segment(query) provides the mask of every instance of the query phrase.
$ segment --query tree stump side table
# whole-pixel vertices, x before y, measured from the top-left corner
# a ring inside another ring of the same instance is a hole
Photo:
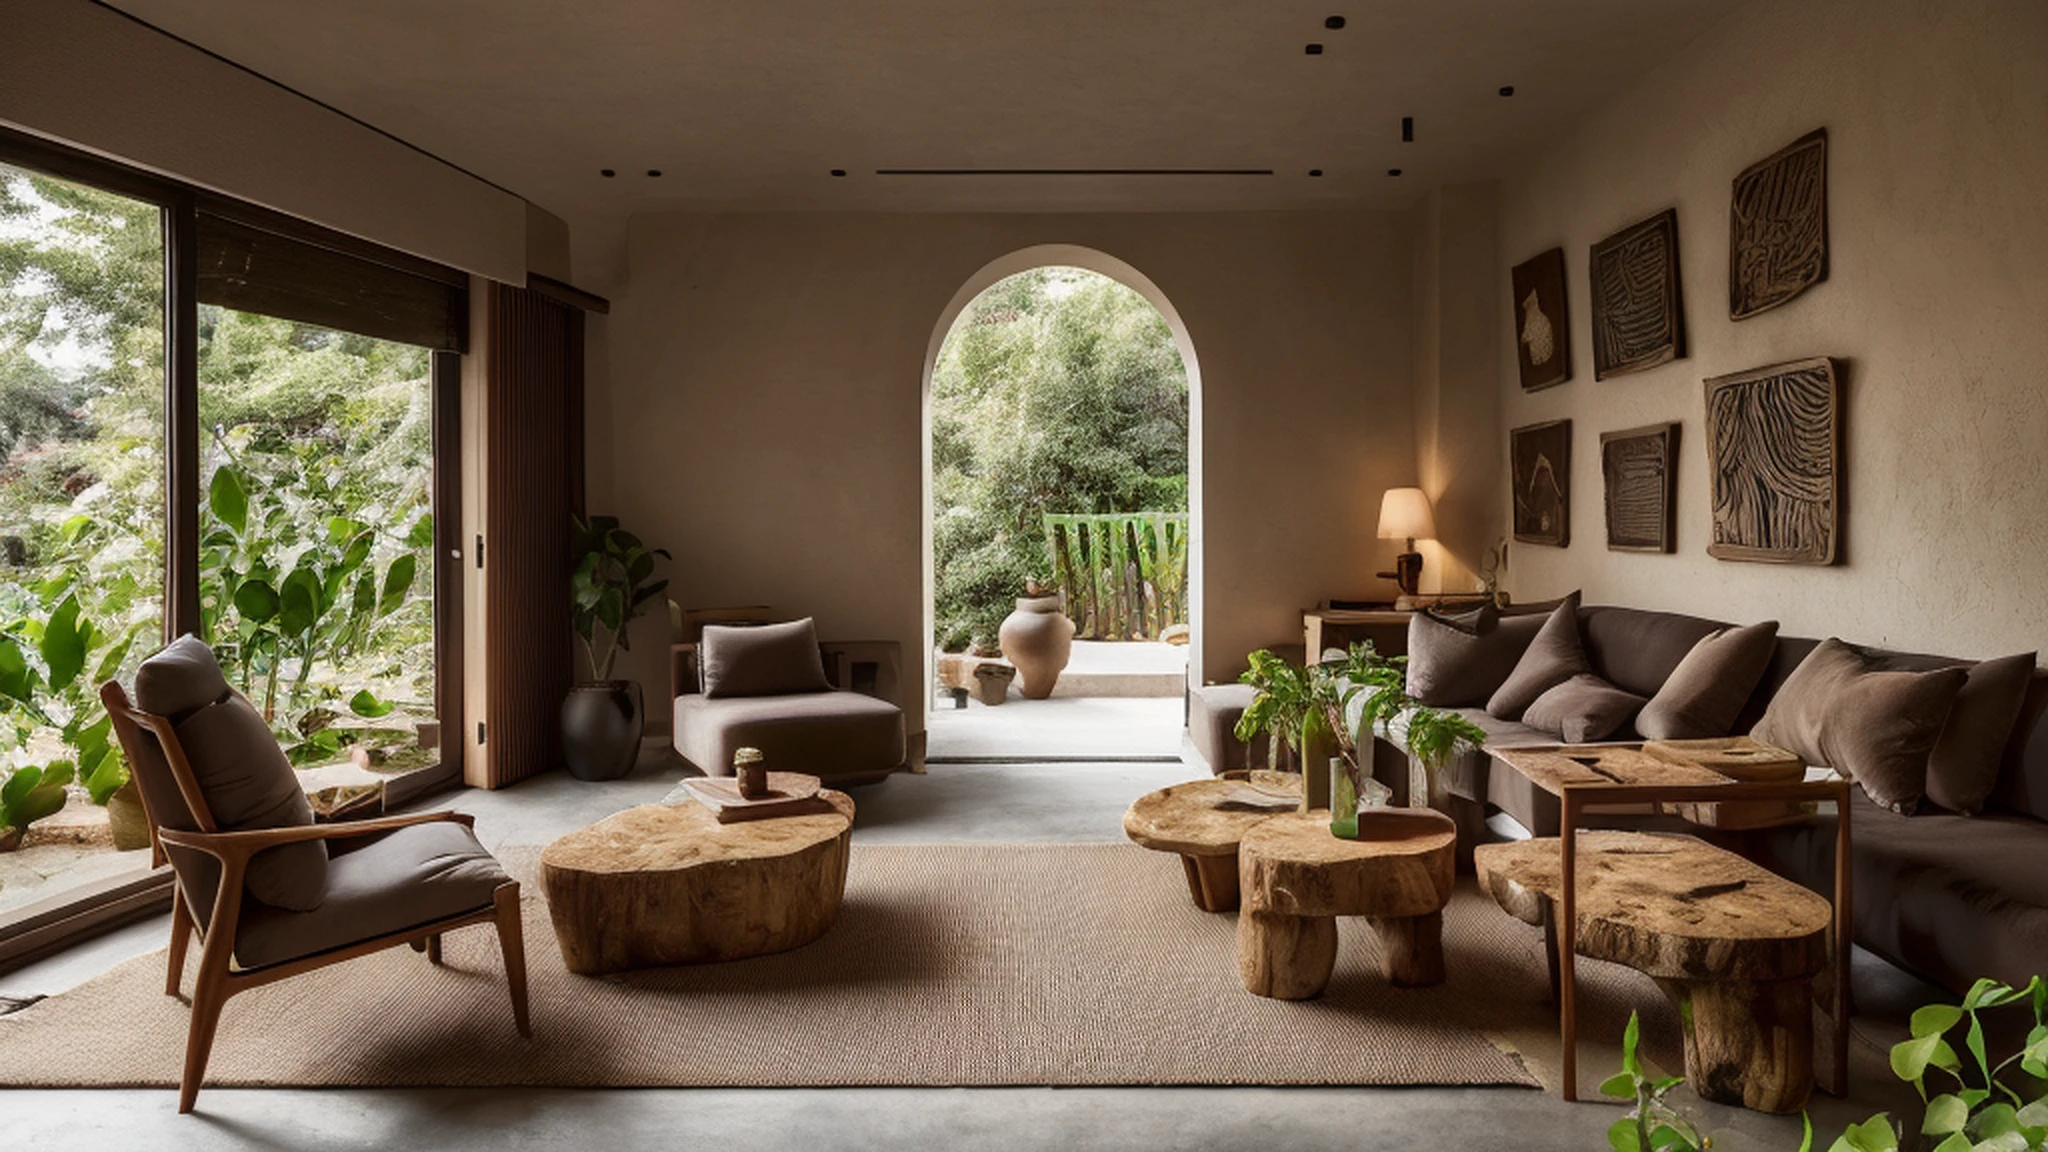
[[[1430,809],[1381,809],[1360,813],[1360,840],[1341,839],[1331,835],[1327,811],[1274,816],[1248,831],[1239,846],[1239,884],[1243,899],[1237,931],[1237,956],[1243,985],[1253,994],[1280,999],[1310,999],[1322,993],[1333,971],[1337,938],[1334,916],[1367,916],[1379,940],[1383,970],[1389,982],[1403,987],[1441,984],[1445,974],[1441,941],[1442,911],[1451,895],[1455,874],[1456,825],[1448,816]]]
[[[1217,778],[1197,780],[1152,792],[1136,800],[1127,811],[1123,823],[1127,836],[1145,849],[1180,854],[1194,904],[1207,912],[1235,911],[1239,904],[1239,843],[1246,831],[1287,809],[1247,805],[1245,799],[1262,793],[1297,803],[1302,789],[1299,774],[1256,771],[1246,779]]]
[[[1674,1002],[1685,1025],[1686,1078],[1702,1098],[1777,1113],[1799,1111],[1814,1086],[1813,978],[1831,962],[1833,910],[1826,899],[1745,859],[1689,836],[1581,830],[1578,834],[1575,954],[1627,965],[1651,976]],[[1480,846],[1475,854],[1481,885],[1512,916],[1545,927],[1554,958],[1556,903],[1562,889],[1560,840],[1550,838]]]
[[[710,809],[696,802],[635,807],[555,840],[541,854],[540,877],[558,942],[569,971],[589,975],[650,966],[715,962],[785,951],[815,941],[834,923],[845,888],[854,805],[844,793],[825,789],[817,794],[833,806],[834,812],[720,824]]]

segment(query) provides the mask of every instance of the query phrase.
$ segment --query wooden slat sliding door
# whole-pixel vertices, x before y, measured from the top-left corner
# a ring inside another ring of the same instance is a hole
[[[485,531],[482,542],[485,635],[483,777],[469,782],[494,789],[554,767],[561,763],[560,709],[573,677],[569,608],[569,521],[581,492],[582,451],[577,434],[582,425],[583,313],[529,290],[494,283],[489,286],[487,363]]]

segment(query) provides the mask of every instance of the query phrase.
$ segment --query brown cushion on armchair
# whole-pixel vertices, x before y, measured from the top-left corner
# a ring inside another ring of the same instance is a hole
[[[825,675],[813,618],[807,617],[786,623],[745,626],[705,625],[698,651],[700,688],[705,698],[764,696],[825,691],[831,687]]]

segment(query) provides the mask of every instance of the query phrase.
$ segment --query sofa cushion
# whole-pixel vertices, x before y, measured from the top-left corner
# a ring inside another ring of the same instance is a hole
[[[174,717],[176,734],[211,816],[221,830],[236,831],[305,826],[313,823],[312,811],[298,777],[269,726],[247,699],[229,689],[212,652],[194,637],[186,636],[142,664],[137,673],[137,704],[143,711]],[[260,901],[286,909],[305,912],[321,906],[327,882],[328,855],[324,843],[314,841],[273,847],[252,857],[245,872],[245,890]]]
[[[1960,667],[1924,671],[1878,670],[1869,655],[1832,637],[1813,650],[1772,699],[1765,716],[1752,732],[1754,739],[1794,752],[1811,765],[1830,767],[1853,780],[1877,803],[1896,812],[1912,813],[1926,790],[1928,759],[1966,676]]]
[[[1852,793],[1853,899],[1855,941],[1961,995],[1981,975],[2019,986],[2038,973],[2048,952],[2048,823],[1999,813],[1970,818],[1945,814],[1897,815]],[[1831,891],[1834,862],[1835,821],[1829,816],[1755,834],[1761,862],[1825,895]]]
[[[763,696],[824,691],[830,688],[824,669],[812,617],[783,623],[747,626],[705,625],[699,650],[701,692],[708,698]]]
[[[406,826],[337,855],[329,863],[327,898],[315,911],[290,911],[251,905],[237,924],[234,959],[244,969],[284,962],[491,906],[496,888],[509,879],[492,856],[481,847],[470,828],[451,820]]]
[[[1581,641],[1576,599],[1567,599],[1549,615],[1519,659],[1512,672],[1489,697],[1485,709],[1495,717],[1510,720],[1519,719],[1532,702],[1548,690],[1590,669]]]
[[[1643,697],[1625,691],[1590,673],[1581,673],[1545,691],[1523,713],[1522,722],[1530,727],[1557,734],[1567,743],[1581,743],[1606,739],[1624,729],[1646,702]]]
[[[905,742],[903,714],[895,705],[853,692],[828,691],[767,697],[709,698],[694,693],[678,697],[674,701],[674,744],[680,754],[708,775],[732,775],[732,752],[747,745],[762,750],[769,770],[801,772],[822,777],[875,776],[894,770],[904,762]]]
[[[1767,621],[1746,626],[1718,629],[1701,638],[1684,657],[1638,715],[1635,728],[1644,738],[1656,740],[1709,738],[1728,735],[1769,664],[1775,646],[1778,622]]]
[[[1247,742],[1237,739],[1234,727],[1256,695],[1256,689],[1247,684],[1211,684],[1191,689],[1188,705],[1188,723],[1190,738],[1213,773],[1265,767],[1269,741],[1262,737]]]
[[[1622,690],[1653,698],[1701,637],[1729,625],[1724,622],[1670,612],[1601,605],[1580,605],[1579,614],[1582,638],[1592,671]]]
[[[1933,803],[1950,810],[1971,815],[1981,810],[1997,782],[2003,755],[2036,670],[2036,653],[2030,652],[1973,664],[1930,757],[1926,794]]]
[[[1436,707],[1482,707],[1515,668],[1523,653],[1548,620],[1546,615],[1503,615],[1489,606],[1457,616],[1441,616],[1425,610],[1410,617],[1408,644],[1407,692],[1419,702]]]

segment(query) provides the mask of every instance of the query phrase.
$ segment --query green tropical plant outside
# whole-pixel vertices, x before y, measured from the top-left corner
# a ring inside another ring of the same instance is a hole
[[[67,801],[66,785],[73,779],[73,766],[64,760],[45,766],[27,765],[14,770],[0,784],[0,849],[12,849],[31,824],[59,811]]]
[[[1188,380],[1166,321],[1141,295],[1106,277],[1074,268],[1033,269],[997,282],[968,305],[942,345],[933,375],[931,405],[935,642],[947,650],[995,651],[998,626],[1030,579],[1076,589],[1049,552],[1044,517],[1049,514],[1185,513],[1187,506]]]
[[[586,521],[573,519],[572,555],[575,560],[571,583],[573,625],[581,641],[595,682],[609,681],[618,654],[629,649],[629,624],[648,611],[669,585],[667,579],[654,580],[655,558],[672,559],[665,549],[647,549],[638,537],[622,529],[616,516],[595,516]]]

